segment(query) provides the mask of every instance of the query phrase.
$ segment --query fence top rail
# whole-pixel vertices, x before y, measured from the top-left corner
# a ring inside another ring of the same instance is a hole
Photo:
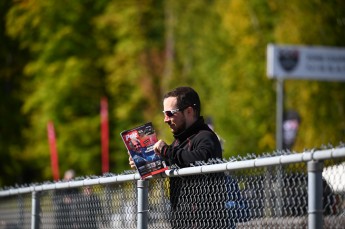
[[[229,162],[218,164],[206,165],[177,169],[173,169],[167,170],[163,173],[155,175],[154,178],[185,176],[230,171],[271,166],[290,164],[304,162],[341,158],[345,158],[345,147],[340,147],[324,150],[317,150],[307,151],[300,153],[252,159],[248,160]],[[32,185],[28,187],[14,188],[4,190],[0,190],[0,197],[43,191],[47,191],[59,189],[74,188],[90,185],[101,185],[119,183],[129,181],[141,180],[137,172],[136,174],[116,175],[109,177],[105,177],[87,178],[83,180],[75,180],[64,182],[63,181],[59,182],[36,185]],[[150,179],[153,177],[149,177],[146,179]]]
[[[165,171],[165,173],[156,175],[157,176],[169,177],[193,175],[229,171],[244,169],[257,168],[261,167],[281,165],[312,161],[318,161],[330,159],[343,158],[345,157],[345,147],[342,147],[325,150],[318,150],[306,151],[302,153],[293,154],[287,155],[283,155],[261,158],[239,161],[229,162],[221,164],[207,165],[194,167],[190,167],[181,169],[174,169]]]

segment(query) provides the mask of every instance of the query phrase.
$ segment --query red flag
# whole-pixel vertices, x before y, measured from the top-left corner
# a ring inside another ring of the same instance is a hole
[[[102,158],[102,173],[110,172],[109,171],[109,136],[108,117],[108,102],[106,97],[103,97],[101,100],[101,108],[100,112],[101,118],[101,130]]]
[[[47,125],[48,139],[50,148],[51,162],[51,166],[54,180],[59,180],[59,171],[58,158],[58,154],[56,144],[56,140],[54,126],[53,122],[49,121]]]

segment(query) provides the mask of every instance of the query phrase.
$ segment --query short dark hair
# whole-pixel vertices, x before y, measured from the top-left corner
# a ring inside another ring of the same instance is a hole
[[[183,87],[178,87],[169,92],[166,93],[163,98],[164,99],[171,97],[176,97],[177,99],[177,108],[181,109],[186,108],[190,106],[195,110],[197,118],[198,116],[199,118],[201,111],[201,106],[200,99],[198,94],[193,88],[185,86],[181,86]]]

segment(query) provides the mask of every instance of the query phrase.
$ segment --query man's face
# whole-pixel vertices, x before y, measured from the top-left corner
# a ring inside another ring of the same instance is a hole
[[[164,122],[168,124],[173,134],[178,134],[185,130],[186,128],[186,119],[184,115],[183,111],[179,111],[175,113],[170,117],[164,114]],[[164,99],[163,103],[164,111],[168,111],[177,109],[180,107],[177,107],[177,98],[175,97],[169,97],[165,99]]]
[[[131,140],[132,143],[135,150],[139,152],[140,152],[141,146],[139,142],[135,140]]]

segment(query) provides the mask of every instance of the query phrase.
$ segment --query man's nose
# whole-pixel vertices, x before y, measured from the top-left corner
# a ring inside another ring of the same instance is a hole
[[[171,120],[170,119],[167,115],[164,115],[164,122],[167,123]]]

